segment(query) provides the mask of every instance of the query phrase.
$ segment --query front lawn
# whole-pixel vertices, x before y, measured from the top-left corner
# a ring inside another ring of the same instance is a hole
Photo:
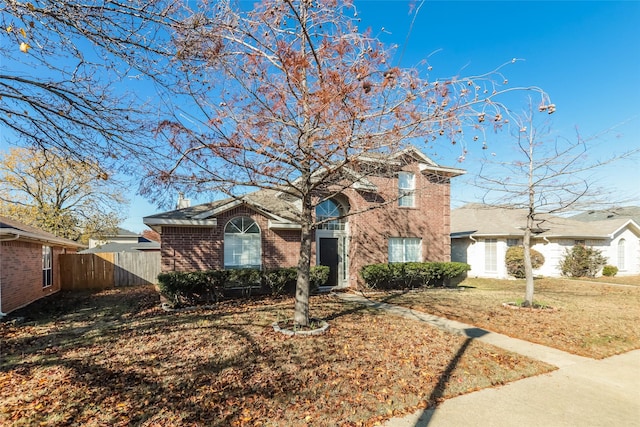
[[[538,343],[583,356],[601,358],[640,348],[640,286],[614,286],[592,281],[572,279],[539,279],[535,281],[534,301],[550,306],[556,310],[516,310],[503,307],[502,303],[520,301],[524,298],[525,287],[524,280],[504,280],[467,278],[457,289],[431,289],[413,292],[364,293],[374,299],[405,306],[431,314],[457,320],[517,338]],[[627,284],[638,283],[639,277],[621,279]]]
[[[52,425],[231,426],[235,425],[292,426],[372,425],[391,416],[407,413],[456,395],[552,370],[552,367],[503,350],[442,332],[425,324],[352,305],[329,296],[312,298],[312,314],[330,320],[331,327],[325,335],[313,337],[288,337],[273,331],[271,322],[289,317],[294,303],[289,299],[269,299],[251,302],[226,302],[215,308],[169,314],[158,308],[158,296],[150,286],[103,291],[95,294],[62,294],[28,308],[25,323],[0,323],[0,424],[17,426]]]

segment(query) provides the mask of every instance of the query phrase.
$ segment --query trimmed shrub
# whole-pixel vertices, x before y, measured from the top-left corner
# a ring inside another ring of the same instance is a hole
[[[564,256],[560,263],[561,272],[563,276],[576,277],[594,277],[606,263],[607,259],[603,256],[601,251],[597,249],[580,245],[575,245],[570,249],[566,249]]]
[[[329,278],[330,270],[331,269],[327,266],[316,265],[318,266],[312,266],[310,272],[310,292],[313,293],[317,292],[318,288],[325,285]]]
[[[604,276],[611,277],[615,276],[618,272],[619,271],[617,267],[612,265],[606,265],[603,267],[602,274]]]
[[[263,283],[267,291],[272,295],[276,296],[295,293],[295,291],[297,276],[297,270],[294,266],[289,268],[285,268],[271,269],[264,272],[263,277]]]
[[[240,296],[247,297],[253,294],[288,295],[294,295],[297,277],[297,271],[296,267],[265,270],[248,269],[210,270],[205,271],[161,273],[158,277],[158,286],[160,293],[172,302],[176,306],[181,306],[216,302],[223,297],[227,298]],[[329,267],[323,266],[312,266],[310,272],[310,293],[316,293],[319,286],[326,284],[329,276]]]
[[[374,289],[408,289],[449,285],[452,279],[460,277],[470,270],[470,266],[466,263],[452,262],[427,262],[423,263],[412,262],[408,263],[372,264],[363,267],[359,272],[364,281],[367,288]]]
[[[159,274],[158,279],[158,286],[161,294],[171,301],[175,305],[179,306],[200,303],[205,303],[216,302],[222,295],[222,290],[227,280],[228,271],[222,270],[207,270],[209,271],[186,272],[172,272]]]
[[[525,278],[524,257],[524,247],[520,246],[512,246],[507,249],[505,256],[505,261],[508,274],[519,279]],[[544,264],[545,260],[544,256],[539,252],[533,249],[530,249],[531,260],[533,269],[539,268]]]

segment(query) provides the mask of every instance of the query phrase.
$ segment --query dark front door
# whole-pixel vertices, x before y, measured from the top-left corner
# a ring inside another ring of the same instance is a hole
[[[338,283],[338,264],[339,260],[338,253],[338,238],[319,238],[319,255],[320,265],[327,266],[330,268],[329,278],[327,284],[329,286],[336,286]]]

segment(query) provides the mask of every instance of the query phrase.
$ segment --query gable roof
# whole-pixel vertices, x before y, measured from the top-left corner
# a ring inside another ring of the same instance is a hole
[[[157,231],[160,226],[216,227],[217,223],[216,216],[228,210],[244,204],[269,219],[269,229],[285,229],[300,228],[297,221],[301,211],[300,200],[279,191],[267,189],[262,189],[244,195],[174,210],[144,217],[143,222],[148,226]],[[391,155],[386,155],[379,153],[370,153],[359,157],[363,162],[382,163],[401,166],[403,158],[409,158],[420,165],[420,172],[429,172],[450,177],[461,175],[466,172],[462,169],[443,167],[438,165],[427,156],[414,147],[410,147]],[[345,165],[341,170],[350,177],[353,189],[374,192],[378,190],[376,186],[368,180],[366,176]],[[316,173],[322,175],[321,170]]]
[[[626,207],[617,207],[601,210],[592,210],[575,215],[569,218],[581,221],[598,221],[624,218],[633,219],[636,223],[640,224],[640,206],[628,206]]]
[[[502,206],[494,206],[478,204],[469,204],[451,211],[451,238],[458,238],[470,236],[479,237],[521,237],[526,223],[527,211],[523,209],[512,209]],[[564,217],[543,214],[536,217],[539,219],[537,236],[551,238],[603,239],[610,238],[624,228],[629,227],[640,235],[640,226],[630,218],[619,218],[601,221],[586,222]]]
[[[71,248],[83,248],[87,246],[68,239],[59,237],[53,234],[32,226],[20,222],[9,218],[0,216],[0,241],[21,240],[37,241],[37,242],[53,244],[64,247]]]
[[[262,214],[270,220],[271,228],[296,228],[295,220],[300,211],[295,201],[291,202],[284,199],[278,191],[264,189],[235,198],[228,198],[212,202],[174,210],[144,217],[142,222],[154,229],[162,225],[169,226],[174,225],[179,226],[212,227],[217,225],[217,215],[241,205],[245,205]]]

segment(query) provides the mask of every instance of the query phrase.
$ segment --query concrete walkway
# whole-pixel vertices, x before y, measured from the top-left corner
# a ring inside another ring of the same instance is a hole
[[[640,350],[635,351],[601,360],[594,360],[492,332],[470,325],[450,320],[402,307],[370,300],[359,294],[336,294],[342,299],[386,311],[396,315],[423,321],[444,330],[476,339],[559,367],[557,371],[521,380],[499,387],[482,390],[447,400],[434,409],[424,410],[408,416],[389,420],[384,426],[388,427],[493,426],[499,427],[514,426],[522,427],[531,426],[640,426]]]

